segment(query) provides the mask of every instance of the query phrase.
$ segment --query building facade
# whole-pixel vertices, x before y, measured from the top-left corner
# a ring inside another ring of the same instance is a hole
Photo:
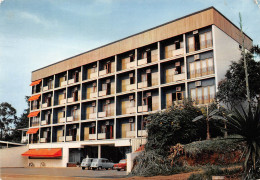
[[[31,110],[29,115],[30,121],[29,129],[26,134],[30,151],[22,154],[29,157],[29,162],[35,166],[66,167],[70,163],[76,163],[81,161],[83,157],[105,157],[115,162],[125,158],[125,154],[134,151],[146,142],[147,132],[145,127],[148,114],[160,111],[180,102],[185,98],[191,98],[199,105],[208,104],[214,100],[219,82],[223,77],[231,62],[240,59],[241,52],[239,47],[242,41],[239,29],[213,7],[206,9],[131,36],[45,67],[32,72],[32,95],[30,99]],[[246,48],[249,49],[252,44],[252,40],[244,34]]]

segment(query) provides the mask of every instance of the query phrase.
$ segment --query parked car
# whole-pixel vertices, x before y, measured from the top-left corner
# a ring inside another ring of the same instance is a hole
[[[110,168],[112,169],[114,164],[114,163],[109,161],[108,159],[104,158],[97,158],[99,159],[94,159],[91,164],[91,166],[92,170],[99,169],[103,169],[103,168],[107,170]]]
[[[120,171],[122,169],[126,171],[127,165],[126,159],[121,159],[123,160],[120,160],[118,164],[114,164],[114,169],[117,169],[115,170]]]
[[[83,171],[85,168],[90,169],[91,164],[94,158],[86,158],[82,160],[81,165]]]

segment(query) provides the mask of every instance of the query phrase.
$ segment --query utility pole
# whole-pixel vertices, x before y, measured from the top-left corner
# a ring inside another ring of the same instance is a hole
[[[245,74],[246,86],[247,96],[247,100],[249,104],[250,102],[250,93],[249,88],[248,73],[246,58],[245,49],[244,43],[245,45],[245,40],[243,32],[242,17],[240,12],[239,15],[240,23],[239,21],[240,26],[242,41],[242,52],[244,64]]]

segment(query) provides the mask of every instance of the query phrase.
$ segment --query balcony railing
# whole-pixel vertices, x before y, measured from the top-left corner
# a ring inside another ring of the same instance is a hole
[[[89,134],[89,140],[95,140],[96,138],[96,134]]]
[[[185,73],[181,73],[183,74],[168,75],[166,78],[166,83],[175,82],[173,81],[185,80]]]
[[[107,112],[105,111],[103,112],[98,112],[98,117],[106,117],[107,116]]]
[[[72,141],[73,140],[72,136],[66,136],[66,141]]]
[[[148,112],[148,105],[144,105],[142,106],[138,106],[138,112]]]
[[[63,136],[59,137],[58,138],[59,142],[64,142],[65,141],[65,137]]]
[[[129,114],[137,112],[136,111],[136,107],[130,107],[126,109],[126,114]]]
[[[99,76],[106,75],[107,74],[107,70],[105,69],[100,71],[99,72]]]
[[[210,66],[206,68],[199,68],[195,70],[191,71],[190,72],[190,78],[200,77],[203,76],[207,75],[214,74],[214,67],[212,66]]]
[[[138,85],[139,90],[140,88],[144,88],[148,87],[148,82],[146,81],[142,81],[144,82],[139,82]]]
[[[106,139],[106,133],[98,133],[98,139]]]
[[[59,119],[59,123],[65,123],[66,122],[66,118],[64,117],[60,118]]]
[[[138,136],[140,136],[147,137],[148,135],[147,131],[145,130],[138,130]]]
[[[28,141],[28,140],[27,136],[23,136],[21,140],[21,143],[27,143]]]
[[[60,104],[66,104],[66,99],[62,99],[61,101],[60,99]]]
[[[40,143],[46,143],[47,142],[47,138],[40,138]]]
[[[145,59],[141,59],[137,61],[138,65],[142,65],[147,64],[147,58],[143,58]]]
[[[75,83],[75,79],[70,79],[69,81],[68,79],[68,84],[72,84]]]
[[[135,90],[136,88],[136,84],[131,84],[126,86],[126,91]]]
[[[103,91],[99,91],[99,96],[106,96],[107,94],[107,90],[101,90]]]
[[[90,97],[89,95],[90,99],[98,97],[97,96],[97,92],[94,92],[90,93]]]
[[[43,89],[43,91],[45,91],[49,90],[49,87],[48,86],[44,86]]]
[[[135,61],[131,62],[130,62],[126,64],[126,68],[128,69],[134,67],[135,67],[136,63]]]
[[[42,120],[41,123],[41,125],[47,125],[47,123],[48,125],[47,120]]]
[[[136,131],[127,131],[126,133],[126,137],[129,138],[134,138],[135,136]]]
[[[62,83],[61,81],[61,85],[62,87],[67,85],[67,81],[63,81]]]
[[[90,113],[89,115],[89,119],[95,119],[97,117],[97,113]]]
[[[89,79],[95,78],[99,75],[98,74],[97,72],[92,72],[94,73],[90,73],[89,77],[91,78]]]
[[[48,104],[47,103],[43,103],[42,106],[42,108],[47,108],[48,106]]]

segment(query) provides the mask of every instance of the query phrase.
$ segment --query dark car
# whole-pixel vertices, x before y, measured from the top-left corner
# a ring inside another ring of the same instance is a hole
[[[126,164],[126,159],[124,159],[120,160],[121,161],[117,164],[114,164],[114,169],[117,169],[119,171],[122,169],[126,171],[127,163]]]

